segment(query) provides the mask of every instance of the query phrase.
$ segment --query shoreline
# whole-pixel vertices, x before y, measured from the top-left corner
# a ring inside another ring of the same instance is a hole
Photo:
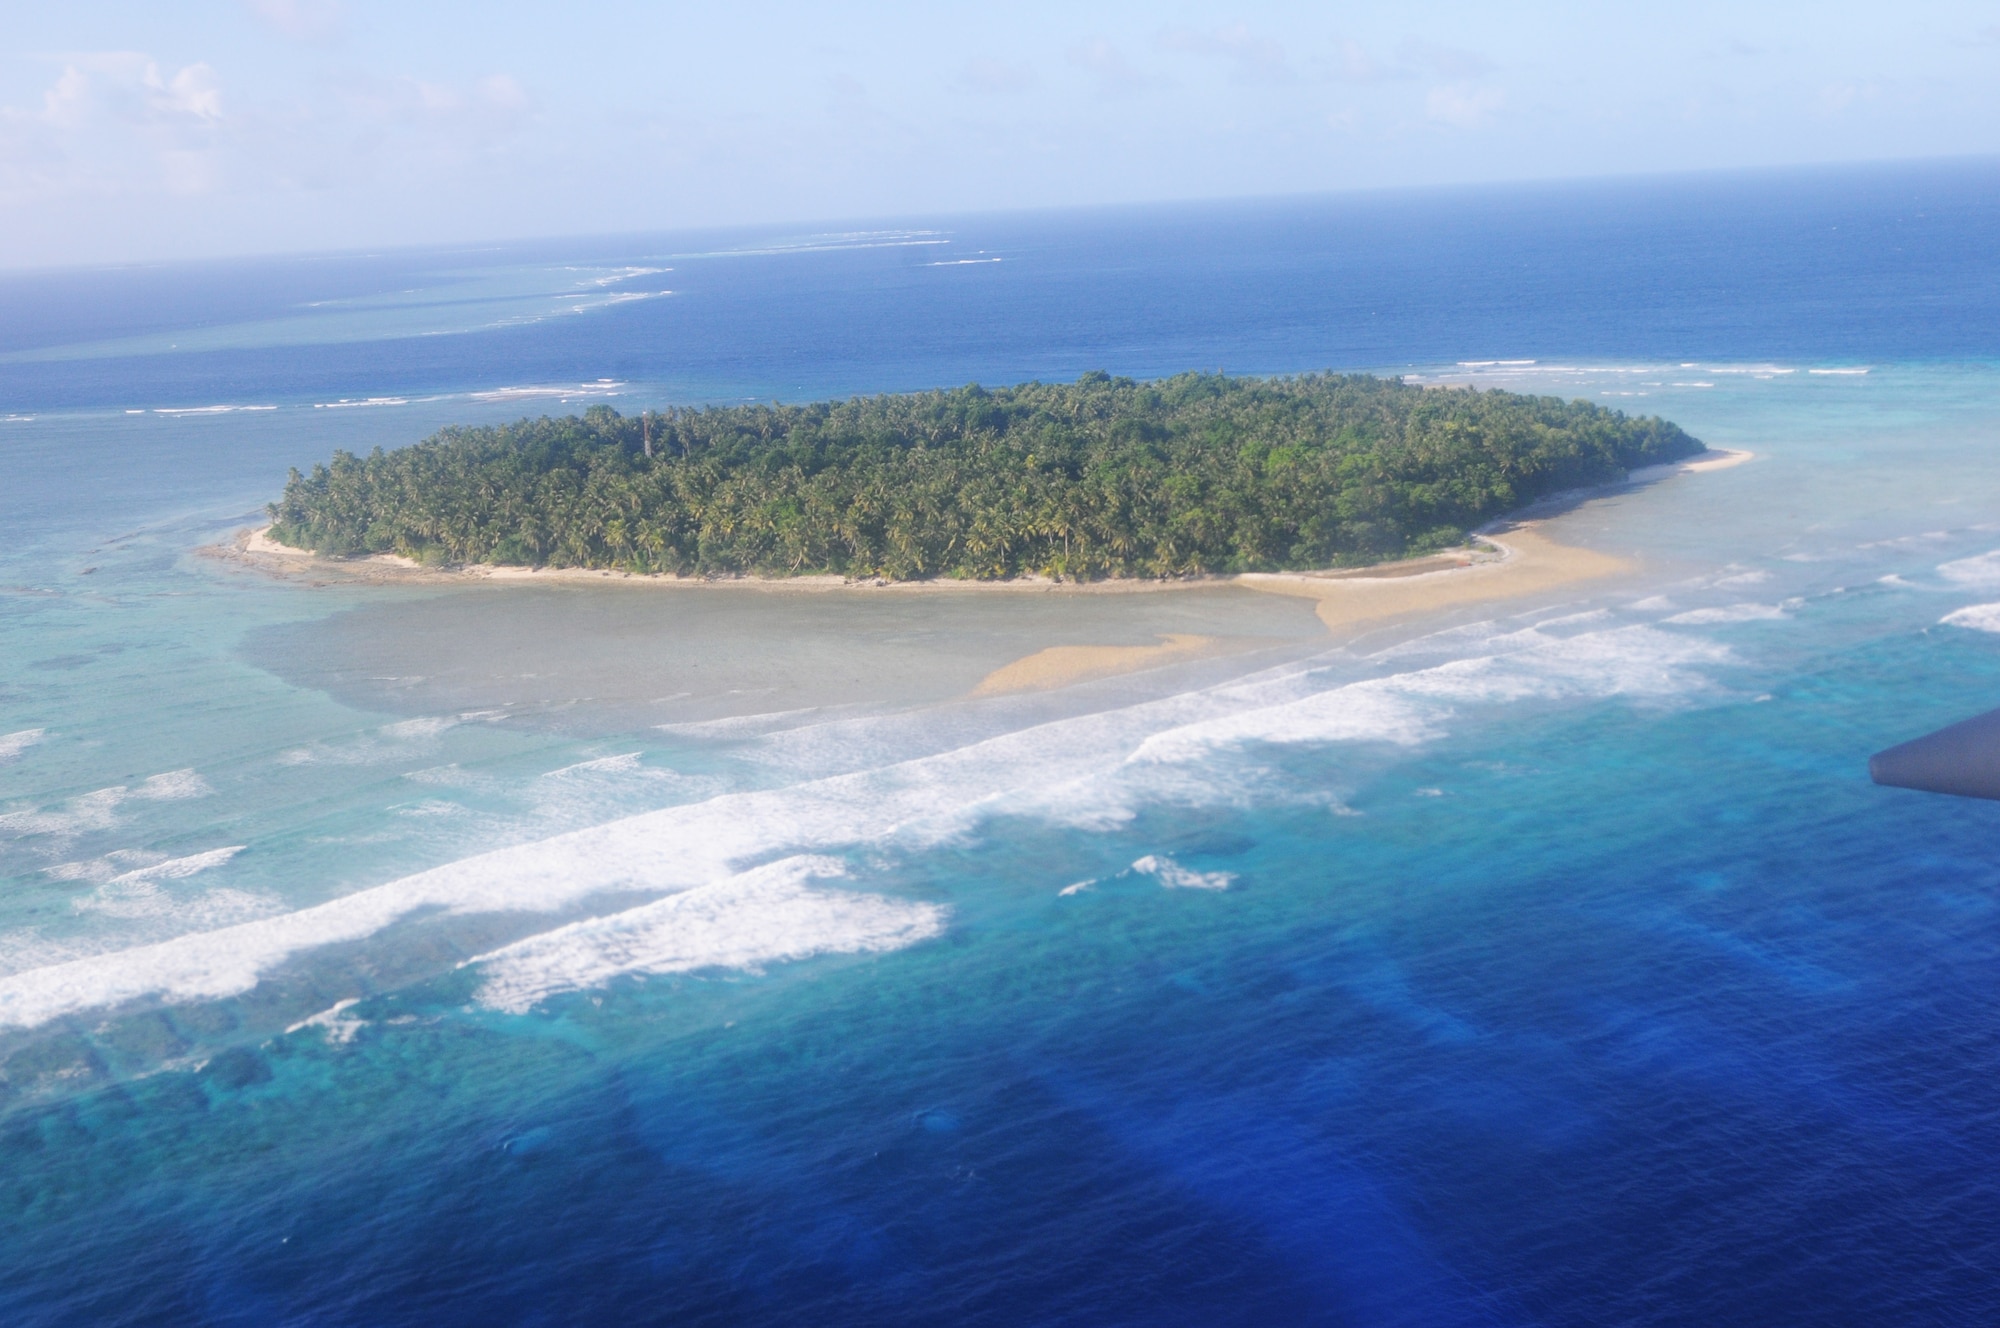
[[[936,579],[895,581],[879,578],[849,578],[835,574],[784,576],[737,574],[707,576],[630,572],[613,569],[527,567],[489,564],[429,568],[396,553],[332,558],[270,540],[268,526],[240,529],[230,543],[204,546],[194,551],[203,556],[240,563],[267,574],[288,578],[309,574],[324,580],[368,584],[457,585],[496,583],[513,585],[626,584],[670,588],[728,588],[768,591],[887,593],[934,593],[956,591],[976,593],[1117,594],[1168,592],[1237,583],[1245,575],[1307,576],[1332,580],[1398,578],[1475,565],[1496,558],[1490,550],[1468,547],[1356,567],[1291,573],[1217,573],[1174,578],[1106,578],[1089,581],[1061,580],[1033,574],[1004,580]]]
[[[1220,574],[1174,580],[1111,579],[1081,583],[1032,576],[1005,581],[855,581],[840,577],[673,576],[590,569],[537,569],[504,567],[426,568],[405,557],[328,558],[272,542],[266,528],[241,531],[230,544],[197,551],[284,579],[303,578],[313,585],[356,584],[420,586],[521,585],[621,585],[792,593],[800,597],[853,596],[853,603],[887,604],[902,596],[934,597],[962,591],[960,600],[1020,597],[1151,596],[1231,589],[1309,602],[1329,644],[1345,644],[1374,631],[1451,611],[1517,600],[1636,570],[1633,560],[1552,540],[1542,528],[1550,510],[1656,482],[1679,472],[1700,473],[1744,464],[1752,453],[1717,449],[1683,462],[1643,469],[1614,484],[1558,495],[1472,533],[1463,548],[1361,567],[1287,572]],[[982,699],[1054,691],[1068,686],[1268,649],[1274,640],[1204,623],[1176,624],[1171,613],[1162,618],[1151,643],[1057,641],[988,667],[961,696]]]
[[[636,573],[609,569],[528,567],[488,564],[430,568],[395,553],[334,558],[280,544],[269,538],[270,525],[239,530],[229,543],[201,547],[198,553],[288,578],[299,575],[372,584],[627,584],[670,587],[730,587],[773,591],[826,592],[1107,594],[1158,593],[1202,586],[1242,584],[1281,593],[1309,592],[1276,590],[1275,583],[1403,580],[1506,563],[1514,554],[1491,533],[1518,532],[1535,524],[1533,515],[1556,503],[1658,481],[1679,473],[1701,473],[1730,468],[1754,459],[1754,452],[1711,448],[1691,459],[1635,470],[1623,480],[1570,494],[1550,495],[1518,513],[1475,530],[1462,548],[1350,568],[1264,573],[1220,573],[1172,579],[1112,578],[1083,582],[1032,575],[1002,580],[937,579],[914,581],[849,578],[834,574],[779,577],[750,574],[687,576],[669,573]],[[1542,540],[1547,549],[1567,548]]]
[[[1576,546],[1560,544],[1541,533],[1538,521],[1517,521],[1491,534],[1475,536],[1501,551],[1501,556],[1470,562],[1463,567],[1390,578],[1338,578],[1309,573],[1249,573],[1236,578],[1240,584],[1259,592],[1314,599],[1316,615],[1335,639],[1346,640],[1368,630],[1443,609],[1515,599],[1572,584],[1634,570],[1637,565],[1627,559]]]

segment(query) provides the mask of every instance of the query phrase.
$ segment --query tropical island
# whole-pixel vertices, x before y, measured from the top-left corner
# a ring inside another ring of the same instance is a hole
[[[1706,449],[1676,425],[1583,402],[1497,391],[1427,388],[1365,375],[1321,374],[1264,379],[1195,372],[1146,383],[1093,371],[1072,382],[895,394],[809,404],[685,408],[628,417],[600,405],[574,417],[446,429],[415,445],[362,457],[341,451],[306,475],[292,470],[267,536],[279,544],[332,557],[394,553],[429,566],[485,564],[711,576],[837,575],[854,579],[1165,578],[1358,566],[1458,546],[1474,528],[1557,492],[1614,482],[1639,467],[1682,460]]]

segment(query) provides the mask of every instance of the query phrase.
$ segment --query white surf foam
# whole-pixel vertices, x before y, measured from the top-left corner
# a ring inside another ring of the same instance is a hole
[[[1131,871],[1153,876],[1166,888],[1217,891],[1227,890],[1235,880],[1233,873],[1223,872],[1204,873],[1187,868],[1170,857],[1159,855],[1146,855],[1131,863]]]
[[[151,776],[130,793],[136,799],[162,801],[198,798],[211,795],[214,791],[204,778],[191,769],[184,769]]]
[[[635,752],[583,761],[546,772],[541,777],[547,779],[563,778],[591,774],[627,774],[639,772],[642,768],[641,762],[642,754]]]
[[[1944,624],[1990,633],[2000,633],[2000,602],[1967,606],[1946,615],[1939,621]]]
[[[144,849],[115,850],[93,860],[61,863],[42,870],[53,879],[103,883],[117,880],[178,879],[226,862],[240,852],[242,845],[170,859],[166,854]]]
[[[1983,587],[2000,586],[2000,550],[1944,563],[1938,566],[1937,572],[1947,580],[1960,585]]]
[[[225,847],[166,860],[118,874],[110,878],[109,884],[182,879],[228,862],[244,849],[243,845]]]
[[[873,953],[905,948],[943,933],[948,911],[940,905],[811,886],[812,879],[846,875],[844,863],[826,857],[796,856],[611,916],[590,919],[537,935],[468,961],[483,971],[477,999],[490,1008],[522,1014],[552,994],[600,987],[622,975],[654,975],[714,969],[760,970],[767,965],[835,953]]]
[[[35,728],[16,732],[0,736],[0,764],[13,761],[29,748],[38,744],[44,740],[46,733],[45,729]]]
[[[799,782],[783,787],[715,796],[473,856],[291,913],[30,970],[0,979],[0,1025],[27,1025],[143,997],[174,1002],[241,995],[286,959],[312,948],[365,938],[416,914],[555,913],[614,890],[670,895],[720,885],[778,857],[864,848],[922,848],[965,835],[998,812],[1087,827],[1119,825],[1149,800],[1224,801],[1271,797],[1268,778],[1252,763],[1213,761],[1217,748],[1250,743],[1369,741],[1414,744],[1438,736],[1457,709],[1533,699],[1610,696],[1663,697],[1705,687],[1700,666],[1730,659],[1726,648],[1691,634],[1630,625],[1559,636],[1537,628],[1451,634],[1451,649],[1482,653],[1389,676],[1329,687],[1323,669],[1290,667],[1231,684],[1017,730],[925,756]],[[851,760],[869,749],[864,724],[841,738]],[[821,759],[811,734],[791,737],[808,763]]]
[[[1503,651],[1322,691],[1291,702],[1173,728],[1149,737],[1134,755],[1140,760],[1185,761],[1212,747],[1249,742],[1288,743],[1361,740],[1411,746],[1436,738],[1458,706],[1597,696],[1661,697],[1682,694],[1703,684],[1696,666],[1726,662],[1727,648],[1699,637],[1681,637],[1644,624],[1558,638],[1533,628],[1488,642]]]
[[[496,782],[491,776],[467,771],[457,763],[449,763],[445,765],[406,772],[400,777],[415,783],[451,787],[490,788],[496,786]]]
[[[231,846],[177,858],[161,859],[102,878],[97,874],[103,867],[148,855],[131,852],[113,854],[92,864],[67,864],[50,874],[102,881],[95,890],[71,900],[74,910],[113,918],[170,924],[174,930],[207,930],[273,914],[283,906],[271,898],[234,889],[214,889],[184,897],[163,888],[161,882],[181,880],[227,863],[242,851],[242,846]],[[65,870],[82,867],[80,872]]]
[[[72,902],[75,910],[131,922],[164,923],[176,930],[213,930],[272,915],[282,909],[282,904],[273,898],[228,888],[213,889],[182,898],[165,890],[152,880],[143,878],[126,884],[108,883]]]
[[[474,400],[503,402],[552,398],[563,400],[579,397],[617,396],[624,385],[622,381],[600,380],[599,382],[565,386],[523,385],[469,393],[469,397]]]
[[[322,1028],[328,1041],[338,1045],[350,1043],[368,1021],[345,1013],[359,1002],[359,998],[349,998],[340,1001],[331,1007],[286,1028],[286,1034],[295,1034],[309,1028]]]
[[[461,804],[439,799],[427,799],[414,804],[404,805],[393,808],[393,813],[399,816],[417,818],[464,815],[470,810]]]
[[[116,786],[79,795],[55,809],[28,809],[0,815],[0,834],[22,837],[34,836],[73,837],[87,832],[112,828],[120,821],[118,809],[130,800],[167,801],[208,796],[213,790],[202,777],[190,769],[154,775],[136,787]]]
[[[151,996],[173,1002],[229,997],[249,990],[271,969],[302,950],[370,936],[422,909],[454,914],[558,911],[610,890],[682,891],[720,881],[773,852],[898,839],[929,844],[961,832],[1006,792],[1058,788],[1084,770],[1071,764],[987,759],[978,745],[942,756],[770,791],[727,795],[485,853],[295,912],[18,973],[0,980],[0,1025],[30,1026],[79,1011]],[[1116,763],[1119,753],[1099,750],[1083,758],[1091,769]],[[1015,753],[1034,740],[1015,733],[1004,740]]]
[[[153,413],[173,417],[224,414],[238,412],[263,412],[274,411],[279,408],[274,405],[214,405],[197,408],[154,408]]]
[[[118,823],[118,805],[131,795],[127,787],[119,786],[76,795],[58,808],[47,810],[21,810],[0,815],[0,833],[25,838],[31,834],[53,834],[67,836],[93,830],[107,830]]]
[[[363,765],[410,758],[434,749],[439,736],[463,722],[464,717],[418,717],[386,724],[370,733],[343,740],[322,741],[280,752],[275,759],[281,765]]]
[[[1662,619],[1667,623],[1683,625],[1719,624],[1786,619],[1790,613],[1782,606],[1747,602],[1726,606],[1690,610]]]

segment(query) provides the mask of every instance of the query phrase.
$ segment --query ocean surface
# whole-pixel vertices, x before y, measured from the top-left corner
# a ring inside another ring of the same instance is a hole
[[[1980,162],[995,217],[0,276],[0,1324],[1989,1324],[2000,1321],[2000,806],[1872,786],[1870,752],[2000,704],[2000,164]],[[1549,518],[1549,536],[1633,559],[1632,574],[1330,648],[1291,603],[1218,588],[1170,612],[1224,614],[1258,651],[1037,696],[968,699],[967,682],[1023,642],[1143,642],[1159,608],[1036,600],[701,600],[630,587],[451,588],[276,580],[197,551],[254,522],[293,465],[531,412],[767,399],[1213,367],[1251,374],[1350,368],[1576,397],[1666,417],[1751,462],[1608,494]],[[637,671],[740,672],[737,703],[692,712]]]

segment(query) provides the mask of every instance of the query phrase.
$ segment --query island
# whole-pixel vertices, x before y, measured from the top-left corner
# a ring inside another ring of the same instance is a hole
[[[483,565],[614,570],[639,574],[991,581],[1033,576],[1075,581],[1341,569],[1461,546],[1474,528],[1556,493],[1616,482],[1636,468],[1679,461],[1706,450],[1676,424],[1555,397],[1412,385],[1391,378],[1335,373],[1268,378],[1193,372],[1147,382],[1092,371],[1072,382],[890,394],[798,405],[705,406],[624,416],[601,404],[576,417],[446,429],[412,446],[360,456],[345,452],[289,478],[266,535],[276,544],[331,557],[396,554],[428,567]]]

